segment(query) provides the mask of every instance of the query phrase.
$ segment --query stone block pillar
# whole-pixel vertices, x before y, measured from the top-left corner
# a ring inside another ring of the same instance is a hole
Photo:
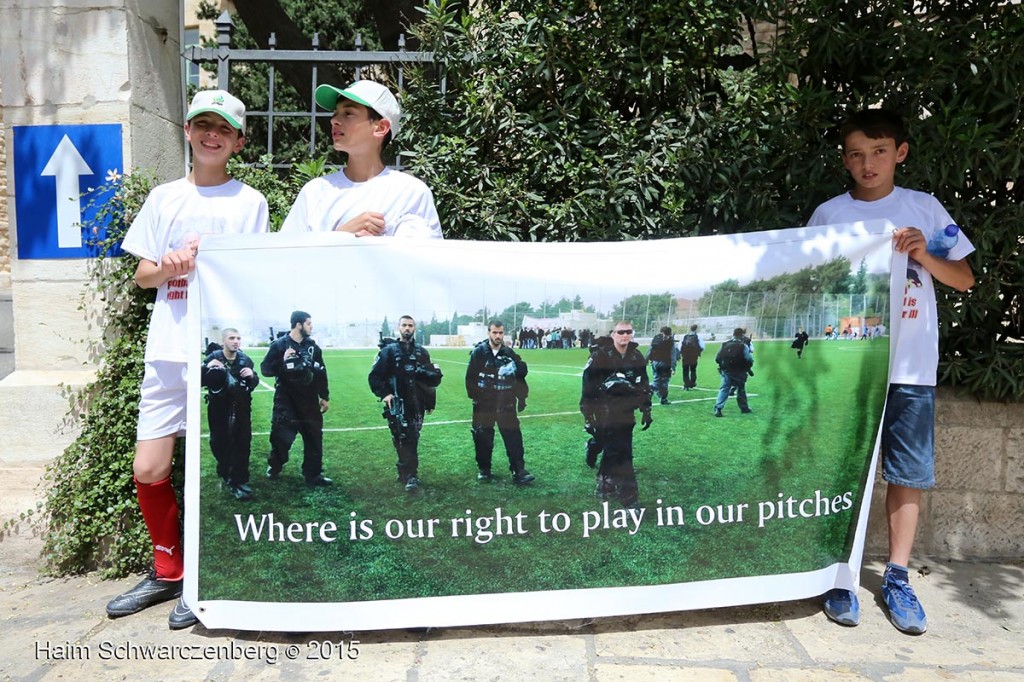
[[[146,168],[163,181],[182,175],[183,148],[179,35],[179,3],[162,0],[25,0],[0,6],[0,100],[7,153],[6,178],[11,261],[10,294],[13,313],[14,373],[0,381],[0,429],[6,440],[0,460],[51,458],[76,436],[61,426],[68,407],[59,386],[79,386],[91,380],[97,359],[90,351],[102,331],[94,318],[95,303],[81,298],[87,281],[87,263],[85,259],[19,260],[17,252],[17,211],[12,137],[13,126],[120,123],[123,131],[123,155],[126,168]]]

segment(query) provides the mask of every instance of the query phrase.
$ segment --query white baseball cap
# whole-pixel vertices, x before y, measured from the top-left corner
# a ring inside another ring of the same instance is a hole
[[[397,100],[390,90],[382,84],[368,80],[358,80],[343,90],[331,85],[324,84],[317,87],[314,98],[317,104],[324,109],[334,112],[339,97],[344,97],[373,110],[383,118],[389,121],[393,140],[399,134],[400,126],[401,110]]]
[[[245,105],[238,99],[226,91],[220,90],[207,90],[197,92],[193,98],[186,117],[187,122],[199,114],[207,112],[215,113],[221,116],[233,127],[239,130],[244,134],[245,130],[245,118],[246,112]]]

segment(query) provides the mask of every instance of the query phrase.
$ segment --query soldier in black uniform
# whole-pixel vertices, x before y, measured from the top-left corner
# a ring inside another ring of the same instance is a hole
[[[715,417],[723,417],[722,409],[725,405],[729,395],[735,394],[741,412],[747,414],[752,412],[749,406],[745,387],[747,376],[753,376],[752,367],[754,363],[751,348],[751,341],[743,328],[736,328],[732,337],[724,342],[715,359],[719,367],[719,372],[722,378],[721,386],[713,412]]]
[[[217,462],[217,473],[226,488],[239,500],[252,499],[252,491],[248,484],[251,447],[251,392],[259,383],[252,359],[240,350],[241,336],[235,328],[224,328],[222,335],[222,347],[207,354],[201,369],[201,385],[207,388],[206,396],[211,450]]]
[[[661,405],[669,405],[668,394],[670,380],[678,360],[678,355],[671,327],[663,326],[658,334],[653,337],[647,358],[651,365],[653,375],[652,388],[659,397]]]
[[[632,339],[634,332],[631,322],[617,322],[611,334],[612,344],[596,344],[584,369],[580,409],[603,454],[598,470],[596,494],[600,497],[616,499],[626,507],[638,506],[638,490],[633,464],[632,434],[636,423],[634,411],[640,409],[642,430],[646,430],[651,424],[651,390],[646,369],[648,363]]]
[[[436,402],[436,388],[443,378],[439,368],[432,364],[427,350],[415,341],[416,322],[409,315],[399,318],[399,340],[388,343],[381,348],[368,377],[370,389],[385,405],[385,416],[388,420],[398,458],[397,463],[398,480],[405,485],[406,491],[413,492],[420,484],[418,477],[418,443],[425,413],[433,412]]]
[[[313,328],[311,316],[303,311],[294,311],[290,317],[291,330],[271,344],[261,364],[260,371],[264,376],[276,378],[270,438],[271,450],[268,460],[267,477],[276,480],[289,457],[289,451],[298,433],[303,436],[303,457],[302,472],[307,484],[316,487],[332,485],[333,481],[323,475],[323,414],[329,409],[329,394],[328,379],[321,349],[310,336]]]
[[[690,330],[682,339],[679,350],[683,372],[683,378],[684,390],[688,391],[697,387],[697,376],[696,372],[699,359],[704,350],[704,345],[697,332],[698,326],[694,324],[690,326]]]
[[[796,349],[798,359],[802,359],[802,353],[804,346],[809,343],[809,334],[801,327],[800,327],[790,348]]]
[[[597,467],[597,460],[604,448],[594,421],[584,414],[585,419],[584,428],[589,437],[585,445],[585,460],[588,467],[593,468]],[[598,350],[609,352],[614,345],[611,335],[593,337],[590,333],[588,348],[591,359]]]
[[[525,407],[527,386],[525,380],[528,370],[525,361],[509,347],[504,344],[504,323],[495,319],[488,322],[488,339],[477,344],[471,353],[465,380],[467,394],[473,402],[472,431],[479,481],[488,481],[492,479],[491,467],[496,423],[503,440],[514,485],[523,485],[536,479],[525,469],[523,440],[517,412]]]

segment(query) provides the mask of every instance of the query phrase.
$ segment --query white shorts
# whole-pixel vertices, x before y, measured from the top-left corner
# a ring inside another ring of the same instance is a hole
[[[141,388],[137,433],[137,440],[152,440],[172,435],[184,436],[186,425],[187,391],[187,363],[166,361],[145,362],[145,370]]]

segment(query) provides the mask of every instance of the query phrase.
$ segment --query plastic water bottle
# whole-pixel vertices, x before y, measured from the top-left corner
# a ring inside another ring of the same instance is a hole
[[[941,258],[946,258],[950,250],[957,244],[959,235],[959,227],[954,224],[950,224],[941,231],[936,233],[928,240],[926,248],[927,252],[934,256]]]

